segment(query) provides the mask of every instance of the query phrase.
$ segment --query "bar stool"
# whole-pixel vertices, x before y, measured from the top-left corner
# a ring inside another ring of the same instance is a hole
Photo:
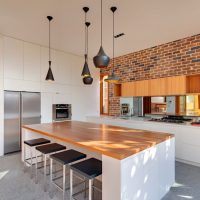
[[[79,160],[86,158],[86,154],[84,154],[80,152],[70,149],[71,150],[68,150],[61,152],[50,155],[50,173],[51,185],[54,185],[63,192],[63,199],[65,199],[66,183],[66,166],[70,166],[68,165]],[[63,176],[59,177],[58,177],[55,179],[53,179],[53,161],[55,161],[59,163],[62,166],[63,170]],[[63,182],[62,187],[57,184],[53,181],[58,179],[60,178],[63,178]]]
[[[97,189],[98,191],[102,191],[101,190],[95,187],[94,188],[93,181],[94,179],[102,174],[102,161],[98,160],[94,158],[90,158],[90,159],[85,160],[78,163],[74,164],[70,166],[70,200],[76,199],[73,197],[75,196],[83,192],[83,191],[78,192],[74,194],[73,193],[73,171],[74,171],[81,175],[89,180],[89,200],[92,200],[93,196],[93,189]]]
[[[47,173],[46,175],[47,163],[47,159],[50,155],[50,154],[61,151],[66,149],[66,147],[60,144],[56,143],[50,143],[52,144],[48,144],[36,147],[36,150],[41,153],[42,156],[44,161],[44,189],[45,193],[47,191],[46,184],[46,177]],[[36,185],[38,181],[38,169],[37,165],[38,161],[37,157],[38,157],[36,153]]]
[[[24,141],[24,173],[26,170],[26,164],[28,164],[31,168],[31,179],[32,177],[32,170],[33,162],[33,158],[36,158],[36,152],[35,147],[40,145],[44,145],[45,144],[50,143],[50,140],[48,140],[43,138],[40,138],[36,139],[28,140]],[[30,150],[30,158],[26,158],[26,150],[27,146]],[[33,157],[33,149],[35,152],[35,157]]]

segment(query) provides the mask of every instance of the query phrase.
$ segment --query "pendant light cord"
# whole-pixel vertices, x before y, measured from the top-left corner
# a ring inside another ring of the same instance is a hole
[[[102,0],[101,1],[101,45],[102,47],[103,37],[103,12],[102,14],[103,10],[103,4]]]
[[[115,31],[115,22],[114,11],[113,14],[113,68],[112,72],[114,73],[114,66],[115,62],[114,64],[114,59],[115,53],[114,55],[115,43],[114,33]]]
[[[86,36],[87,32],[86,34],[87,28],[85,23],[85,56],[87,53],[87,34]],[[87,13],[85,11],[85,22],[86,24],[87,17]]]
[[[88,61],[88,26],[86,26],[87,33],[86,31],[87,38],[86,36],[87,40],[87,51],[86,49],[87,55],[87,63]]]
[[[51,52],[50,47],[51,49],[50,42],[51,35],[50,30],[50,19],[49,21],[49,61],[51,61]]]

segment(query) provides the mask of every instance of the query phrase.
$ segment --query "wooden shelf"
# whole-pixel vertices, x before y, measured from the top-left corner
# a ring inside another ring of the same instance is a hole
[[[121,90],[122,92],[121,88],[121,84],[115,84],[114,87],[114,96],[118,97],[121,96]]]

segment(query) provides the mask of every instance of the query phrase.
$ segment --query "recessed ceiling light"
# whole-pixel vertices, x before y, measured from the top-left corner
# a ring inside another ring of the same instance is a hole
[[[118,38],[125,35],[124,33],[121,33],[116,35],[113,37]]]

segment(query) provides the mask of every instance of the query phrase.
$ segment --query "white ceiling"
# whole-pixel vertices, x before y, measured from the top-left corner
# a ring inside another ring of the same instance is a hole
[[[47,46],[48,42],[48,22],[46,18],[47,15],[51,15],[55,18],[52,23],[52,45],[54,48],[80,55],[84,54],[84,13],[81,8],[84,6],[90,6],[90,11],[88,14],[88,20],[91,24],[89,35],[89,47],[90,57],[94,56],[98,51],[100,44],[100,0],[0,0],[0,33],[20,39],[31,42]],[[104,49],[107,54],[112,55],[112,14],[109,8],[114,5],[118,7],[116,14],[116,34],[124,32],[126,35],[116,40],[116,55],[121,55],[178,39],[200,33],[200,0],[104,0],[103,16],[104,24],[104,43]]]

